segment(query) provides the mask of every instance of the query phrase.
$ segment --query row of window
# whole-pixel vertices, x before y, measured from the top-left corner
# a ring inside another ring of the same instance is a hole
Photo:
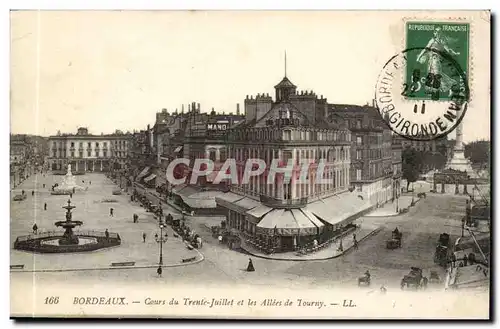
[[[287,141],[350,141],[350,134],[346,131],[327,131],[291,130],[287,129],[282,131],[273,129],[255,129],[251,130],[246,130],[236,131],[232,133],[232,137],[237,139],[256,140],[272,140],[281,139]]]
[[[79,158],[83,158],[83,156],[84,152],[81,151],[77,153]],[[102,151],[103,157],[107,157],[108,156],[108,152],[106,151]],[[75,156],[75,152],[71,150],[70,155],[73,159]],[[94,151],[95,157],[99,157],[100,152],[98,151]],[[89,151],[87,151],[87,157],[91,157],[93,152]],[[56,158],[57,156],[57,151],[53,151],[53,157]],[[65,158],[66,156],[66,152],[62,152],[61,155],[61,157]]]
[[[278,184],[267,184],[267,178],[263,176],[250,177],[248,184],[240,185],[236,187],[236,188],[253,195],[262,194],[284,200],[298,198],[315,196],[336,191],[345,188],[349,185],[349,170],[345,168],[337,170],[330,169],[324,173],[324,179],[328,180],[328,183],[322,183],[318,184],[316,178],[315,173],[311,173],[309,177],[309,182],[305,183],[298,181],[291,183],[284,183],[281,189]],[[295,186],[295,193],[293,193],[292,186],[293,184]],[[279,180],[276,176],[276,182]],[[243,174],[239,172],[240,176]]]
[[[128,143],[125,141],[120,141],[114,141],[114,145],[117,146],[124,146]],[[103,142],[102,144],[104,148],[107,148],[108,145],[107,142]],[[70,147],[74,148],[76,143],[75,142],[71,142],[70,145]],[[53,147],[56,148],[58,145],[58,143],[54,141],[53,143]],[[87,142],[87,145],[89,148],[92,147],[92,143],[91,142]],[[95,147],[99,147],[100,145],[100,143],[99,142],[95,142]],[[82,148],[84,143],[83,142],[79,142],[79,147]],[[60,145],[63,146],[67,143],[61,142]]]
[[[289,159],[295,158],[297,163],[301,163],[302,159],[326,159],[327,162],[346,161],[350,159],[350,149],[347,147],[337,147],[333,148],[305,149],[285,150],[282,151],[282,158],[285,163],[287,163]],[[279,151],[270,149],[250,149],[246,148],[244,149],[231,149],[230,154],[238,161],[245,161],[251,158],[258,158],[264,160],[267,164],[271,163],[273,159],[279,158]]]

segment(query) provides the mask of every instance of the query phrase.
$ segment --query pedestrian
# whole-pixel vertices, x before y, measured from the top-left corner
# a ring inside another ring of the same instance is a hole
[[[143,243],[147,242],[146,241],[146,233],[143,233],[142,238],[143,236]]]
[[[32,228],[33,229],[33,233],[36,234],[37,234],[38,228],[36,224],[37,223],[35,223]]]
[[[44,209],[46,212],[47,208],[47,203],[44,203]]]
[[[43,184],[43,188],[45,188],[45,184]]]
[[[23,191],[22,189],[22,195],[26,194],[25,193],[24,189]]]
[[[107,228],[105,231],[105,233],[106,239],[109,240],[109,232]]]
[[[464,254],[463,261],[464,266],[467,266],[468,262],[468,259],[466,254]]]
[[[343,252],[343,244],[341,239],[340,241],[338,251]]]
[[[383,284],[380,289],[381,293],[384,294],[388,291],[387,290],[385,286]]]
[[[162,268],[160,265],[157,270],[157,274],[159,278],[160,277],[161,279],[162,275]]]
[[[453,252],[450,257],[450,260],[453,268],[454,266],[455,268],[456,256]]]
[[[73,187],[72,192],[74,194],[76,190],[75,191],[75,187]]]
[[[249,262],[247,268],[247,272],[251,272],[255,271],[255,269],[252,261],[249,257]]]
[[[357,240],[354,240],[353,243],[354,249],[357,250],[358,250],[358,244]]]
[[[112,208],[110,208],[110,216],[113,217],[114,217],[114,209]]]
[[[35,193],[35,192],[33,189],[32,194],[33,197]]]
[[[155,240],[158,240],[158,234],[156,232],[155,236]]]
[[[72,198],[73,193],[70,192],[70,198]]]
[[[89,181],[90,186],[91,185],[91,181]]]

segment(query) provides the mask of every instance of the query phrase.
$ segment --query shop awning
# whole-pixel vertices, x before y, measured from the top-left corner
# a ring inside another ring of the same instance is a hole
[[[331,225],[336,229],[341,225],[345,225],[359,214],[369,209],[372,206],[366,200],[359,198],[356,193],[347,192],[343,194],[330,197],[307,205],[306,210],[327,223]]]
[[[235,201],[235,205],[247,211],[256,207],[260,205],[260,202],[246,197],[242,199],[236,202]]]
[[[136,179],[136,181],[138,181],[147,174],[150,168],[151,167],[145,167],[139,174]]]
[[[156,183],[158,186],[165,185],[167,182],[166,174],[165,172],[160,170],[156,170],[155,172],[156,176]]]
[[[270,208],[264,205],[260,205],[256,207],[247,211],[246,214],[247,214],[256,218],[260,218],[266,214],[273,210],[273,208]]]
[[[324,223],[319,226],[318,226],[313,222],[299,209],[292,209],[291,211],[296,221],[301,233],[305,234],[310,235],[318,234],[320,232],[319,229],[320,228],[324,227]]]
[[[188,197],[194,194],[199,192],[199,189],[195,187],[191,186],[185,186],[185,187],[179,190],[173,192],[176,194],[182,197]]]
[[[305,208],[304,208],[300,210],[302,211],[302,213],[313,223],[318,227],[320,228],[320,232],[324,226],[323,222],[320,221],[315,215]]]
[[[155,177],[156,179],[156,174],[152,174],[147,177],[143,179],[145,180],[143,181],[148,182],[154,179]]]
[[[236,194],[231,192],[227,192],[215,198],[217,204],[223,207],[230,209],[234,211],[239,211],[240,209],[235,207],[234,204],[235,202],[240,200],[244,198],[244,196]]]
[[[177,153],[181,151],[183,147],[184,146],[178,146],[174,151],[174,153]]]
[[[195,209],[202,208],[207,208],[211,209],[212,208],[216,208],[216,204],[215,199],[200,199],[192,198],[185,196],[181,196],[182,200],[190,207]]]
[[[174,186],[172,190],[173,193],[177,193],[179,192],[187,186],[187,184],[179,184],[181,185]]]
[[[323,227],[323,224],[319,227],[314,224],[300,209],[293,209],[289,210],[279,209],[274,209],[274,210],[266,214],[257,226],[258,233],[270,235],[295,236],[315,235],[320,233]]]

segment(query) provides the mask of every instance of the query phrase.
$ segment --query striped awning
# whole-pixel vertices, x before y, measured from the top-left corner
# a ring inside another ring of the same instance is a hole
[[[273,208],[268,207],[264,205],[260,205],[256,207],[247,211],[246,214],[247,214],[256,218],[260,218],[266,214],[273,210]]]
[[[265,215],[257,226],[257,233],[270,235],[293,236],[300,236],[315,235],[320,233],[324,227],[323,223],[318,226],[303,213],[301,209],[292,209],[288,210],[280,209],[274,209],[274,210]]]

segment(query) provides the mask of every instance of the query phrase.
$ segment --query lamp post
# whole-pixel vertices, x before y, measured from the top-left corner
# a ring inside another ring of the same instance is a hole
[[[413,207],[414,203],[414,182],[412,182],[412,199],[411,204]]]
[[[165,236],[163,236],[163,228],[165,227],[160,217],[160,222],[159,226],[160,230],[160,235],[159,237],[155,237],[156,242],[159,243],[160,247],[159,252],[159,265],[163,265],[163,251],[162,246],[164,242],[167,242],[168,238]]]

